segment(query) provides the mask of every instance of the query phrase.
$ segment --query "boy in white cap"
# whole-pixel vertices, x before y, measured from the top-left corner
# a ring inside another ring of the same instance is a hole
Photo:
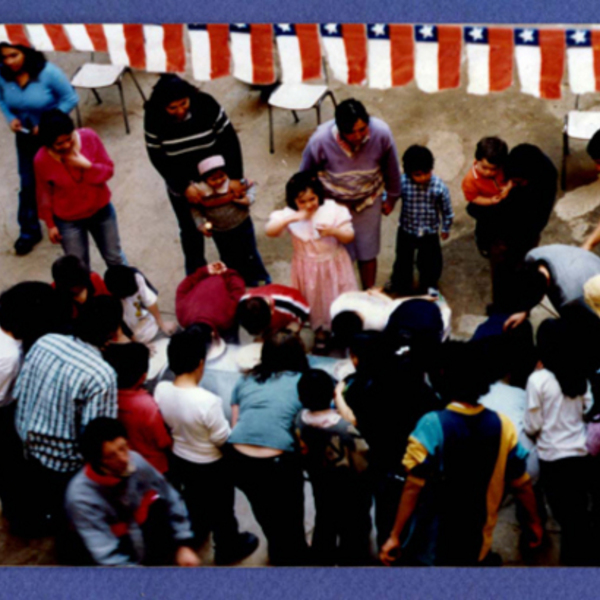
[[[197,203],[191,204],[192,215],[199,230],[207,237],[213,237],[222,261],[241,275],[247,286],[257,286],[263,283],[270,283],[271,279],[265,268],[257,248],[254,230],[249,209],[255,198],[255,183],[243,180],[245,194],[241,196],[230,189],[230,181],[223,156],[216,155],[205,159],[198,164],[201,181],[197,186],[203,197]]]

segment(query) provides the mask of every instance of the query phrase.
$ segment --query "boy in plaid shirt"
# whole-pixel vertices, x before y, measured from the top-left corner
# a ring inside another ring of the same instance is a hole
[[[454,216],[448,188],[440,178],[432,174],[434,158],[429,149],[423,146],[413,145],[407,149],[403,156],[404,172],[401,179],[401,188],[402,208],[396,242],[396,258],[390,280],[386,286],[387,290],[399,294],[411,294],[413,290],[413,267],[416,253],[416,263],[419,273],[419,283],[420,291],[437,293],[438,283],[442,270],[442,256],[440,239],[447,240]]]

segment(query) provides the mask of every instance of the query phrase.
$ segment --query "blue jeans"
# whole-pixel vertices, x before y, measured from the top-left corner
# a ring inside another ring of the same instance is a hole
[[[233,229],[223,232],[213,231],[213,238],[218,250],[221,259],[227,266],[240,274],[248,287],[256,287],[262,281],[268,284],[272,281],[263,263],[257,248],[253,223],[249,216],[242,223]]]
[[[116,214],[113,205],[110,203],[90,217],[73,221],[65,221],[55,216],[54,221],[62,237],[61,244],[65,253],[77,256],[90,268],[88,231],[91,234],[107,266],[127,264],[127,260],[122,250],[118,230]]]
[[[41,237],[41,230],[37,212],[34,166],[34,158],[40,147],[39,137],[20,133],[16,133],[16,145],[18,164],[18,170],[20,179],[19,203],[17,216],[20,229],[20,237],[27,239],[37,238]]]

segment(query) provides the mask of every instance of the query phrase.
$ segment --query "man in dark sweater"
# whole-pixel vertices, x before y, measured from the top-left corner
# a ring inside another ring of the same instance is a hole
[[[240,180],[244,177],[241,149],[237,135],[224,110],[213,97],[202,92],[176,75],[163,75],[154,87],[153,92],[145,107],[145,141],[150,160],[165,181],[170,201],[179,223],[181,242],[185,258],[185,268],[188,275],[205,265],[203,234],[197,229],[190,211],[190,203],[198,203],[202,196],[196,184],[200,181],[198,162],[216,154],[224,157],[230,179],[230,190],[244,196],[244,187]]]

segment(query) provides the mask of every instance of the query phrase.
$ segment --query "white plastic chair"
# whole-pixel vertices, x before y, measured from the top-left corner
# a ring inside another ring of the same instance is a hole
[[[99,105],[102,101],[97,90],[115,85],[118,87],[121,101],[123,116],[125,124],[126,133],[129,134],[130,130],[122,84],[123,78],[126,72],[130,75],[142,98],[145,102],[146,98],[139,84],[132,71],[129,67],[121,65],[105,64],[100,64],[93,62],[84,64],[76,71],[71,80],[73,87],[91,90]],[[81,115],[78,107],[76,108],[79,128],[81,126]]]

